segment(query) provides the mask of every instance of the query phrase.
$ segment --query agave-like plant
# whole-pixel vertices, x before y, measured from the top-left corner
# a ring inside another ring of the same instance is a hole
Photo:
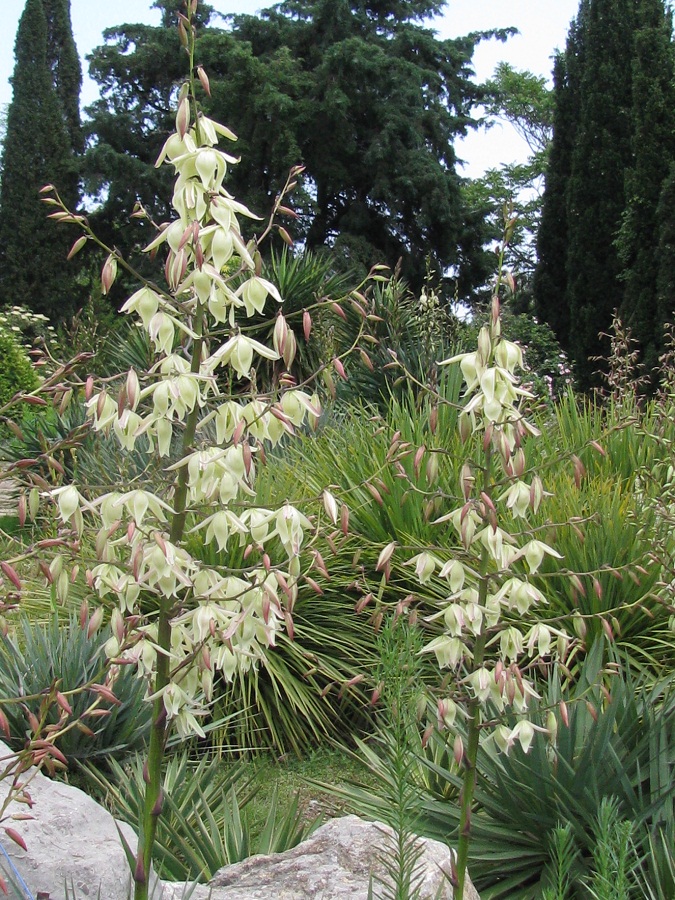
[[[553,674],[532,715],[557,709],[558,728],[555,744],[534,742],[528,755],[516,748],[507,756],[493,752],[484,753],[476,796],[480,812],[474,817],[471,868],[472,876],[483,897],[516,900],[537,896],[546,886],[548,861],[553,835],[558,824],[570,824],[579,853],[571,872],[572,882],[579,890],[591,871],[595,844],[594,827],[603,798],[615,797],[620,818],[631,822],[644,882],[654,884],[658,857],[652,856],[650,842],[655,834],[660,841],[672,835],[675,818],[675,797],[671,788],[675,771],[675,685],[672,678],[654,685],[636,681],[625,667],[602,670],[603,649],[597,643],[586,658],[579,680],[568,686],[558,671]],[[427,829],[431,836],[447,837],[457,825],[457,808],[445,798],[429,799],[427,807]],[[458,774],[447,768],[444,775],[452,782],[459,785]],[[443,767],[429,763],[437,778],[443,777]]]
[[[284,810],[280,808],[276,794],[271,795],[265,822],[258,827],[251,814],[251,803],[261,787],[255,783],[251,765],[241,760],[226,767],[217,756],[202,755],[198,763],[194,761],[194,749],[184,746],[169,758],[163,777],[163,789],[166,805],[158,824],[153,861],[159,876],[172,881],[208,880],[222,867],[259,853],[265,854],[282,852],[295,846],[307,837],[321,823],[319,818],[309,821],[303,816],[296,797]],[[143,759],[137,755],[125,764],[112,760],[110,777],[89,764],[84,770],[92,786],[101,793],[114,816],[136,827],[142,810],[144,788]]]
[[[144,687],[129,669],[121,669],[115,681],[115,691],[119,704],[111,707],[109,714],[96,718],[83,715],[95,696],[86,690],[77,691],[90,683],[101,682],[105,668],[104,645],[110,635],[105,630],[88,635],[87,622],[83,628],[74,615],[65,625],[55,613],[48,624],[38,624],[26,615],[20,618],[12,634],[0,638],[0,697],[17,698],[15,703],[2,704],[10,729],[8,744],[17,751],[24,746],[29,715],[40,717],[42,701],[56,686],[63,696],[67,696],[74,716],[83,716],[81,727],[74,727],[64,733],[59,742],[60,749],[71,762],[90,759],[109,760],[145,746],[149,730],[150,710],[144,699]],[[60,709],[52,707],[47,711],[48,722],[56,723]]]

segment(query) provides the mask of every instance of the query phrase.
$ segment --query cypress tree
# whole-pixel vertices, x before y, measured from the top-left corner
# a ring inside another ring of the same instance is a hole
[[[582,0],[563,58],[556,65],[554,139],[547,172],[542,225],[538,241],[539,262],[535,279],[536,311],[551,325],[572,360],[579,385],[586,389],[597,383],[598,358],[607,355],[608,343],[597,335],[609,329],[615,308],[641,344],[643,363],[648,370],[654,367],[663,344],[663,324],[672,314],[673,227],[670,211],[675,179],[675,95],[671,13],[665,0]]]
[[[80,114],[80,96],[82,81],[81,64],[73,36],[72,29],[70,0],[42,0],[47,22],[47,60],[52,76],[52,80],[68,130],[71,146],[75,153],[81,153],[84,148]]]
[[[670,164],[668,175],[662,186],[656,217],[658,235],[657,256],[657,317],[659,321],[667,323],[675,323],[675,159]]]
[[[539,319],[549,323],[562,347],[569,347],[570,334],[569,311],[566,298],[567,286],[567,257],[568,235],[567,210],[567,187],[571,171],[571,163],[578,109],[579,92],[576,76],[578,59],[581,49],[578,25],[573,22],[565,53],[556,55],[553,72],[555,103],[553,132],[546,175],[541,221],[537,237],[537,253],[539,261],[533,278],[533,291],[536,315]]]
[[[616,237],[621,225],[624,203],[624,175],[631,162],[632,104],[632,74],[631,69],[635,0],[590,0],[582,18],[584,50],[579,85],[580,94],[579,115],[574,141],[567,193],[568,249],[567,258],[567,301],[570,319],[569,349],[580,387],[586,389],[597,383],[596,373],[601,366],[596,357],[607,357],[608,344],[598,333],[609,330],[613,310],[621,306],[623,289]]]
[[[632,70],[632,164],[626,175],[626,204],[618,244],[620,256],[624,269],[624,297],[620,311],[621,317],[639,343],[644,367],[648,373],[654,370],[663,347],[663,327],[670,312],[662,310],[658,301],[659,243],[658,207],[660,198],[675,154],[675,97],[672,37],[672,15],[664,6],[663,0],[639,0]]]
[[[6,138],[4,142],[0,191],[0,305],[24,305],[58,320],[75,311],[77,300],[72,268],[68,268],[65,257],[73,237],[65,227],[59,228],[46,218],[49,210],[40,200],[39,191],[44,184],[51,183],[63,188],[64,195],[71,203],[77,200],[73,153],[66,108],[60,99],[54,84],[54,70],[49,54],[49,23],[42,0],[27,0],[18,28],[15,47],[15,66],[13,78],[13,98],[8,110]],[[56,62],[63,85],[67,84],[68,66]]]

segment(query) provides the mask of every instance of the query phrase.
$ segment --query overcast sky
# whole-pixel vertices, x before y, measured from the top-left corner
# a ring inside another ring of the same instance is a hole
[[[498,62],[503,60],[520,69],[525,69],[550,78],[552,54],[556,48],[563,48],[570,21],[576,13],[579,0],[449,0],[444,15],[429,23],[442,38],[460,36],[473,31],[514,26],[521,33],[504,44],[493,41],[480,44],[474,58],[477,78],[482,80],[490,76]],[[83,72],[88,70],[83,58],[101,42],[103,29],[127,22],[159,23],[159,12],[151,8],[151,0],[71,0],[74,37],[83,61]],[[487,167],[522,159],[525,149],[523,143],[510,128],[497,126],[487,133],[472,135],[458,147],[458,154],[468,162],[463,171],[466,175],[477,176]],[[0,59],[0,106],[11,101],[11,86],[8,80],[12,73],[14,36],[24,4],[23,0],[0,0],[4,39]],[[253,0],[210,0],[212,6],[220,13],[253,13],[272,4]],[[82,97],[84,106],[97,97],[97,86],[85,76]]]

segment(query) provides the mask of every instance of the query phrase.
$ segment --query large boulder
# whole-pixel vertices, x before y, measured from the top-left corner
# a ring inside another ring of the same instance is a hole
[[[255,856],[220,870],[209,884],[211,900],[353,900],[367,900],[370,880],[373,876],[373,897],[389,896],[384,889],[387,883],[386,870],[381,858],[393,845],[394,831],[386,825],[363,821],[354,815],[331,820],[315,832],[310,838],[293,849],[280,854]],[[451,870],[451,852],[445,845],[433,840],[419,839],[420,900],[451,900],[454,894],[448,878]],[[179,885],[165,886],[164,900],[178,900],[181,896]],[[480,900],[471,882],[465,887],[464,900]],[[200,886],[193,896],[193,900],[206,900],[210,893]]]
[[[10,801],[0,831],[0,842],[22,878],[35,897],[41,891],[52,900],[65,900],[66,884],[72,898],[95,900],[100,895],[101,900],[127,900],[129,895],[130,871],[114,817],[80,789],[48,778],[33,769],[21,776],[32,802],[30,809],[24,802]],[[128,825],[120,824],[124,836],[135,852],[137,836]],[[9,827],[17,831],[27,846],[25,851],[4,832]],[[10,778],[0,782],[0,805],[4,803],[11,787]],[[0,757],[8,757],[12,752],[0,741]],[[11,819],[14,815],[23,816],[30,813],[31,819]]]

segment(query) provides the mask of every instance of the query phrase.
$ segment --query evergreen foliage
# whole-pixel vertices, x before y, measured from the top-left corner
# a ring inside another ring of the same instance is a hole
[[[0,326],[0,360],[2,360],[2,367],[0,371],[0,406],[4,406],[19,392],[31,392],[38,386],[38,378],[25,351],[17,342],[11,332]],[[13,409],[10,414],[16,413]]]
[[[71,19],[70,0],[42,0],[47,22],[47,60],[52,76],[52,80],[68,130],[71,146],[74,152],[82,153],[84,146],[80,114],[80,94],[82,82],[81,64],[73,36]]]
[[[675,297],[671,296],[669,309],[658,302],[659,241],[658,205],[675,153],[675,80],[672,38],[672,16],[669,11],[664,15],[663,0],[641,0],[637,10],[637,29],[635,37],[632,76],[632,164],[626,175],[626,206],[618,242],[619,252],[625,275],[624,299],[622,317],[641,347],[645,371],[653,372],[663,349],[664,325],[670,318],[675,307]]]
[[[571,158],[571,169],[567,189],[568,236],[567,245],[567,302],[570,318],[569,349],[580,385],[587,388],[595,382],[594,373],[600,367],[596,357],[607,356],[608,345],[598,334],[608,330],[613,310],[622,304],[621,270],[615,240],[620,227],[624,206],[624,175],[631,161],[631,65],[635,0],[584,0],[580,12],[584,46],[579,85],[579,115]]]
[[[487,278],[488,262],[483,250],[485,233],[481,215],[465,208],[453,141],[472,127],[471,109],[485,92],[470,81],[472,53],[483,34],[443,41],[420,22],[442,10],[440,0],[391,0],[387,2],[316,0],[301,3],[289,0],[255,15],[233,15],[228,29],[200,28],[196,56],[209,73],[212,97],[203,97],[204,109],[215,118],[228,121],[240,140],[236,150],[247,162],[233,171],[232,190],[252,208],[268,208],[292,164],[306,165],[305,179],[293,198],[298,217],[292,232],[311,249],[333,246],[344,265],[395,264],[403,256],[403,274],[417,287],[423,282],[425,257],[431,248],[436,270],[457,269],[463,297]],[[106,190],[107,198],[103,213],[119,247],[130,245],[120,238],[120,211],[137,199],[162,218],[160,176],[150,167],[171,124],[170,99],[180,60],[175,53],[174,0],[158,0],[164,19],[160,28],[126,24],[106,33],[108,44],[93,51],[91,71],[105,95],[91,110],[95,144],[88,157],[91,186]]]
[[[675,321],[675,218],[672,213],[675,208],[675,159],[670,162],[670,166],[662,187],[656,214],[658,233],[657,262],[657,295],[658,317],[660,321],[671,322]]]
[[[665,291],[668,277],[659,264],[658,251],[661,231],[669,229],[663,203],[659,204],[674,153],[672,17],[664,0],[581,0],[579,12],[571,27],[565,52],[556,59],[554,133],[547,173],[542,223],[538,239],[539,263],[534,283],[536,313],[550,324],[572,360],[579,385],[586,390],[598,383],[599,357],[607,357],[608,339],[599,335],[609,330],[615,309],[641,343],[644,364],[651,370],[660,352],[668,299],[658,292]]]
[[[78,297],[72,268],[68,268],[65,260],[71,240],[65,229],[57,235],[47,218],[48,210],[40,200],[39,189],[47,183],[58,185],[64,199],[72,208],[78,200],[78,183],[73,154],[83,144],[79,132],[79,90],[81,74],[70,27],[69,0],[27,0],[18,28],[15,49],[16,62],[13,78],[13,99],[8,110],[2,164],[2,183],[0,187],[0,306],[23,305],[59,321],[75,310]]]
[[[556,56],[553,74],[556,103],[541,221],[537,239],[538,265],[534,273],[533,286],[536,315],[551,326],[562,346],[569,349],[570,337],[569,309],[566,300],[567,279],[566,268],[568,232],[566,190],[571,170],[571,158],[574,134],[578,113],[578,97],[577,66],[581,45],[578,27],[573,23],[568,39],[566,53]]]

